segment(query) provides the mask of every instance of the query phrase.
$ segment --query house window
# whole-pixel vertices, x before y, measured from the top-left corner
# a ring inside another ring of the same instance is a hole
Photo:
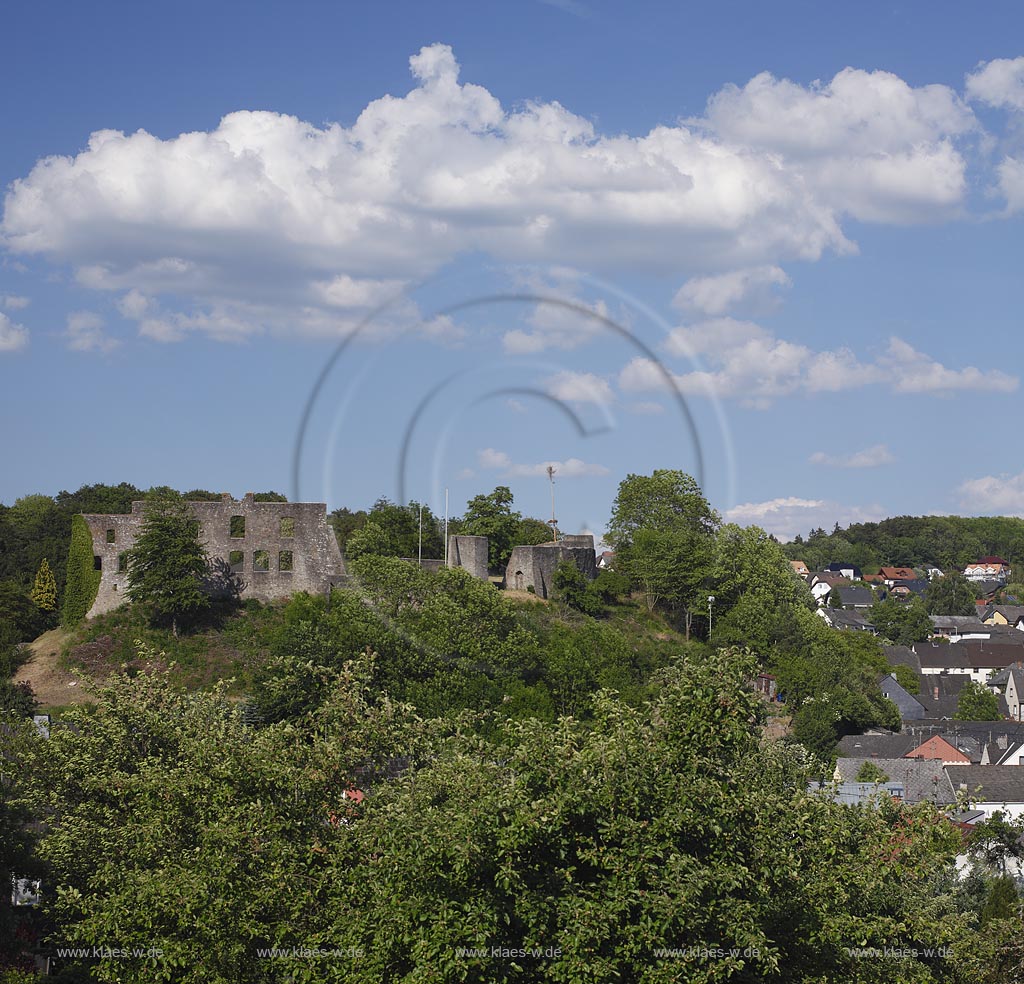
[[[295,534],[295,520],[291,517],[282,517],[280,521],[280,536],[283,538],[293,538]]]
[[[293,552],[289,550],[283,550],[279,552],[279,572],[290,573],[293,571]]]
[[[244,552],[240,550],[230,550],[228,557],[229,568],[231,573],[241,573],[244,569]]]
[[[256,550],[253,554],[253,570],[259,572],[264,572],[269,571],[269,552],[266,550]]]
[[[233,515],[230,519],[230,538],[245,538],[246,519],[245,515]]]
[[[116,539],[116,531],[112,528],[108,528],[106,531],[106,543],[114,543]]]

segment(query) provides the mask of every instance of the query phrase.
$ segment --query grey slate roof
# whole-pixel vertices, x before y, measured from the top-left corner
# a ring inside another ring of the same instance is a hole
[[[1010,676],[1012,676],[1019,699],[1024,699],[1024,668],[1018,663],[1008,668],[1007,675],[1007,684]]]
[[[982,766],[968,765],[946,767],[946,774],[953,790],[958,791],[965,786],[970,795],[972,803],[1024,803],[1024,767],[992,765]],[[975,792],[979,786],[981,791]]]
[[[985,617],[990,617],[993,613],[998,612],[1004,616],[1011,625],[1019,618],[1024,616],[1024,606],[1008,605],[997,604],[988,606]]]
[[[839,584],[838,588],[843,608],[870,608],[875,602],[875,597],[870,588],[860,585],[843,586]]]
[[[1001,641],[987,640],[967,640],[953,643],[915,643],[913,648],[920,661],[922,669],[933,667],[941,669],[964,668],[991,669],[1002,669],[1024,657],[1024,651],[1020,646]]]
[[[990,675],[985,684],[991,688],[999,687],[1005,688],[1010,676],[1011,670],[1009,666]]]
[[[883,651],[890,666],[903,665],[907,666],[916,673],[921,673],[921,667],[920,661],[916,653],[910,647],[902,646],[883,646]]]
[[[984,743],[995,741],[1001,736],[1006,737],[1007,742],[1024,741],[1024,723],[1010,720],[996,721],[969,721],[952,720],[943,722],[913,722],[906,725],[903,730],[920,736],[922,741],[933,734],[940,733],[949,739],[949,735],[960,736],[970,736]]]
[[[925,719],[928,713],[923,703],[901,686],[892,674],[886,674],[879,679],[879,688],[882,696],[896,704],[902,721]]]
[[[920,693],[914,696],[924,706],[927,718],[944,719],[951,719],[956,711],[960,693],[965,683],[971,678],[966,674],[920,674]]]
[[[845,805],[867,805],[878,802],[881,796],[898,797],[902,798],[905,792],[902,783],[893,782],[885,783],[871,783],[843,782],[833,786],[822,784],[816,787],[816,791],[827,791],[837,803]]]
[[[962,632],[968,629],[981,629],[986,628],[981,618],[976,615],[969,615],[965,616],[957,615],[931,615],[930,618],[933,624],[937,628],[955,628]]]
[[[870,762],[888,776],[890,781],[903,784],[905,792],[905,801],[911,804],[926,801],[942,805],[950,804],[954,799],[953,790],[942,763],[937,760],[894,758],[887,759],[864,757],[840,757],[836,764],[836,777],[843,782],[856,781],[856,775],[865,762]],[[976,767],[964,765],[958,768],[972,769]]]
[[[915,736],[902,733],[894,734],[869,734],[844,736],[838,743],[839,756],[866,758],[900,758],[922,743]]]
[[[820,610],[825,614],[823,616],[833,628],[840,629],[874,632],[876,627],[871,622],[858,612],[844,609],[834,609],[828,608]]]

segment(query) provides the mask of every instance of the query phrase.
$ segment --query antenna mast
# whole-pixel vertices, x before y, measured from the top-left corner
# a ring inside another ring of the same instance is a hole
[[[557,521],[555,517],[554,486],[554,477],[556,470],[553,465],[549,464],[546,469],[550,484],[551,494],[551,518],[548,522],[552,529],[552,540],[557,542],[558,536]]]

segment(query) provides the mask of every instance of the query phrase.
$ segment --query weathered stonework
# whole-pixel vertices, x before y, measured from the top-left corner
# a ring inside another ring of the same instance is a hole
[[[489,542],[487,537],[481,536],[459,535],[451,535],[449,539],[447,565],[452,568],[463,568],[474,576],[484,580],[488,580],[488,558]]]
[[[207,587],[212,594],[237,594],[241,599],[253,598],[263,602],[286,598],[297,592],[325,593],[331,585],[343,581],[346,571],[337,541],[326,519],[325,503],[256,502],[251,492],[239,501],[226,494],[218,501],[193,501],[188,503],[200,525],[200,538],[211,561],[213,576]],[[101,568],[100,586],[88,618],[111,610],[126,602],[127,574],[119,558],[132,547],[142,526],[146,502],[132,502],[132,514],[85,514],[84,518],[92,535],[94,555]]]
[[[591,581],[597,574],[594,540],[593,535],[568,535],[556,542],[529,546],[518,546],[513,549],[502,584],[504,588],[516,590],[528,590],[531,586],[539,597],[548,598],[552,592],[551,580],[555,570],[562,561],[570,561]]]

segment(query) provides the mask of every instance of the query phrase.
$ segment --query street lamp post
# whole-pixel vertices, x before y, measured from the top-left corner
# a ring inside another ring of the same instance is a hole
[[[707,600],[708,602],[709,624],[709,630],[708,634],[709,642],[711,637],[712,623],[712,607],[715,601],[715,597],[713,595],[709,595]]]

